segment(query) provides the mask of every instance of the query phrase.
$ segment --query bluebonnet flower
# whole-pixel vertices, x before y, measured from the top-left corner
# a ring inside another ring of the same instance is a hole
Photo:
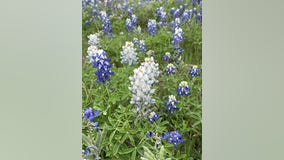
[[[131,17],[134,9],[135,8],[131,7],[128,9],[128,16]]]
[[[128,7],[127,3],[125,1],[122,6],[123,11],[126,11]]]
[[[197,0],[197,1],[200,6],[201,1],[202,0]]]
[[[171,8],[170,10],[170,14],[173,15],[174,15],[175,9],[176,8]]]
[[[126,30],[129,32],[133,31],[134,27],[132,22],[131,19],[127,18],[126,21]]]
[[[139,50],[141,53],[145,53],[147,49],[146,50],[146,45],[144,40],[140,40],[139,45]]]
[[[150,35],[153,36],[157,33],[157,25],[156,20],[152,19],[149,19],[148,22],[147,29]]]
[[[151,131],[148,133],[146,133],[146,137],[149,138],[153,137],[154,135],[155,134]]]
[[[200,13],[199,12],[196,16],[196,21],[202,23],[202,14]]]
[[[166,104],[165,105],[167,109],[164,111],[171,113],[172,115],[174,111],[178,109],[177,107],[178,101],[177,101],[175,96],[174,95],[170,95],[168,98],[168,100]]]
[[[162,58],[164,61],[169,62],[172,60],[171,55],[169,52],[166,52],[164,56]]]
[[[92,14],[93,16],[97,16],[99,13],[99,11],[97,10],[92,10]]]
[[[158,82],[155,78],[159,76],[159,71],[158,64],[154,62],[154,58],[153,57],[149,58],[145,58],[145,62],[141,63],[140,68],[134,69],[134,75],[129,77],[131,85],[132,86],[128,88],[133,94],[130,103],[132,104],[136,104],[136,112],[137,112],[141,111],[144,117],[150,113],[150,108],[149,110],[150,105],[155,103],[155,98],[154,100],[151,96],[154,92],[155,90],[151,88],[153,84]],[[142,106],[145,109],[141,110]]]
[[[83,154],[87,155],[91,154],[89,153],[91,152],[89,147],[87,147],[84,152]]]
[[[138,23],[138,17],[137,16],[133,14],[131,17],[131,19],[133,26],[136,26]]]
[[[178,8],[173,14],[174,19],[175,18],[179,18],[181,15],[181,9]]]
[[[98,48],[97,46],[93,45],[92,45],[88,47],[87,52],[88,55],[85,57],[89,60],[88,63],[93,63],[94,61],[93,57],[96,55]]]
[[[139,45],[139,40],[136,38],[134,38],[132,42],[133,42],[134,45]]]
[[[191,14],[189,10],[185,10],[182,16],[182,21],[189,21],[191,17]]]
[[[190,95],[190,91],[189,93],[190,89],[187,82],[186,81],[182,81],[179,85],[178,89],[177,87],[178,96],[183,96],[181,95],[189,96]]]
[[[122,47],[123,51],[121,53],[121,63],[125,63],[129,65],[136,64],[137,64],[137,55],[135,47],[134,49],[134,44],[132,42],[128,42],[128,40],[125,45],[125,46]]]
[[[184,36],[183,38],[184,33],[181,28],[178,28],[178,26],[175,30],[174,34],[173,35],[172,42],[173,46],[177,46],[182,42],[184,41]]]
[[[191,0],[192,6],[194,6],[195,8],[197,1],[198,0]]]
[[[179,143],[183,143],[184,141],[182,138],[182,134],[180,134],[179,135],[178,130],[174,131],[173,131],[166,133],[167,134],[162,133],[162,138],[166,140],[167,140],[168,143],[173,144],[174,144],[174,147],[177,148],[177,144]]]
[[[99,34],[97,33],[95,34],[90,34],[88,37],[89,41],[88,39],[88,44],[92,46],[95,46],[99,48],[100,46]]]
[[[92,108],[85,108],[84,111],[84,118],[90,121],[93,121],[94,119],[94,117],[98,116],[100,114],[100,110],[96,110],[95,112]]]
[[[196,14],[197,14],[197,9],[195,8],[193,8],[193,13]]]
[[[171,74],[175,74],[175,72],[176,68],[173,64],[169,63],[166,68],[165,71],[167,74],[167,75]]]
[[[160,7],[156,9],[156,12],[158,19],[161,21],[159,22],[161,26],[165,26],[166,25],[166,21],[167,17],[166,16],[166,12],[165,12],[163,7]]]
[[[151,112],[149,116],[148,115],[148,119],[152,125],[156,120],[158,120],[160,118],[159,115],[158,116],[155,112]]]
[[[100,83],[105,83],[106,81],[110,81],[110,75],[112,75],[115,73],[110,70],[112,66],[109,62],[110,62],[110,58],[108,58],[105,51],[101,49],[99,49],[99,51],[98,49],[93,57],[92,57],[94,60],[93,64],[94,68],[98,68],[97,69],[95,73],[97,78],[96,82]]]
[[[100,130],[100,129],[98,125],[98,122],[91,122],[92,125],[96,130],[98,133]]]
[[[102,29],[105,35],[109,35],[107,36],[112,37],[112,27],[109,19],[108,16],[105,11],[101,11],[100,13],[100,17],[102,22]]]
[[[191,76],[193,78],[197,76],[200,76],[200,68],[199,68],[196,66],[191,66],[189,72],[189,73]]]
[[[175,20],[170,22],[170,26],[173,32],[174,32],[176,28],[180,28],[181,27],[181,23],[180,18],[175,18]]]

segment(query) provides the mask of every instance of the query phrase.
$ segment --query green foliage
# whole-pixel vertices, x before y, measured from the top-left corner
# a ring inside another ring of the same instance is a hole
[[[193,21],[183,24],[182,28],[185,34],[185,41],[181,43],[181,47],[185,50],[182,56],[184,62],[179,65],[175,75],[166,75],[163,71],[168,64],[162,60],[162,56],[167,52],[173,53],[173,49],[171,43],[172,34],[169,28],[159,28],[156,36],[150,36],[147,32],[147,22],[149,18],[156,19],[155,11],[157,7],[163,6],[167,11],[168,15],[171,7],[177,7],[173,1],[169,1],[164,4],[156,3],[152,3],[139,9],[135,6],[134,13],[140,19],[138,24],[141,28],[141,33],[135,32],[127,33],[125,27],[125,20],[128,14],[119,12],[115,15],[110,17],[114,35],[113,39],[103,36],[100,37],[101,47],[111,59],[112,69],[114,73],[110,81],[103,85],[96,82],[95,70],[92,65],[86,62],[86,52],[88,47],[87,36],[101,31],[101,22],[98,20],[88,26],[84,25],[86,20],[88,20],[92,17],[90,8],[83,11],[82,54],[82,105],[83,109],[89,107],[101,110],[101,114],[95,118],[101,128],[101,132],[96,132],[87,121],[83,118],[82,135],[83,143],[82,150],[88,146],[95,145],[99,150],[91,150],[91,157],[95,155],[107,160],[135,160],[139,159],[146,160],[201,160],[202,146],[202,105],[202,77],[191,78],[188,73],[191,65],[198,65],[201,69],[201,52],[202,38],[201,25]],[[133,70],[138,67],[147,55],[138,52],[139,64],[131,66],[120,64],[120,53],[126,41],[132,41],[134,37],[146,41],[147,50],[154,50],[155,59],[159,64],[159,68],[161,73],[158,79],[159,83],[153,86],[156,90],[153,96],[157,103],[154,106],[161,118],[152,125],[147,119],[137,120],[137,116],[133,111],[136,106],[130,105],[131,93],[128,88],[130,84],[129,76],[133,75]],[[155,149],[155,140],[146,138],[145,134],[153,130],[157,135],[161,135],[163,131],[172,131],[179,130],[183,135],[184,143],[178,144],[177,148],[163,140],[159,149]],[[178,105],[179,109],[172,115],[163,112],[167,97],[172,94],[176,96],[179,103]],[[189,97],[177,97],[177,90],[178,84],[182,81],[187,81],[191,89],[191,94]],[[170,15],[168,23],[173,19]],[[141,153],[144,149],[144,155]]]

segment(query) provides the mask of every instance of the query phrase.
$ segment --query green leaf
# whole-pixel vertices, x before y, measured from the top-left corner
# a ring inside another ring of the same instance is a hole
[[[132,152],[131,159],[132,160],[136,160],[136,149]]]
[[[120,145],[120,143],[116,142],[116,144],[114,146],[113,151],[113,155],[116,155],[119,149]]]
[[[120,154],[126,154],[130,153],[136,149],[133,148],[129,148],[124,150],[120,152],[118,153]]]

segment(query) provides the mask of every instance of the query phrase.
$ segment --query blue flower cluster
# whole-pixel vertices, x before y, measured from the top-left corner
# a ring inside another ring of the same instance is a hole
[[[101,11],[100,13],[100,17],[102,22],[102,29],[105,35],[108,35],[109,37],[113,37],[112,32],[112,27],[110,21],[106,12],[105,11]]]
[[[96,122],[95,123],[94,118],[100,114],[100,110],[96,110],[95,112],[92,108],[85,108],[84,111],[84,118],[91,122],[92,126],[97,130],[95,131],[99,131],[100,130],[98,126],[98,122]]]
[[[149,116],[148,115],[148,119],[150,122],[152,124],[161,117],[154,112],[151,112]]]
[[[166,68],[165,71],[167,74],[167,75],[174,74],[175,74],[176,67],[171,63],[169,63]]]
[[[152,138],[154,135],[155,134],[151,131],[148,133],[146,133],[146,137],[148,138]]]
[[[126,30],[129,32],[133,31],[135,26],[137,25],[138,21],[138,17],[137,16],[133,14],[132,16],[131,14],[131,18],[127,18],[126,21],[126,25],[125,23],[126,27]]]
[[[164,56],[161,58],[165,61],[168,62],[172,61],[171,54],[168,52],[166,52]]]
[[[157,32],[157,24],[156,20],[152,19],[149,19],[148,22],[147,26],[147,30],[151,36],[154,36]]]
[[[180,102],[177,101],[175,96],[174,95],[170,95],[168,98],[168,100],[165,105],[167,109],[166,108],[165,112],[169,112],[169,113],[173,114],[174,111],[178,109],[177,106],[177,104]]]
[[[181,23],[180,18],[176,18],[175,20],[170,22],[170,26],[172,30],[172,32],[174,32],[176,28],[181,28]]]
[[[139,50],[141,53],[145,53],[147,50],[146,45],[144,40],[140,40],[139,43]]]
[[[189,74],[190,74],[192,78],[199,76],[200,76],[200,68],[199,68],[196,66],[191,66],[189,70]]]
[[[179,135],[178,130],[174,131],[173,131],[166,133],[167,134],[162,133],[162,138],[166,140],[167,140],[168,143],[173,144],[174,144],[174,147],[177,148],[177,144],[179,143],[183,143],[184,141],[182,138],[182,134],[180,134]]]
[[[95,73],[97,78],[96,82],[100,83],[105,83],[106,81],[110,81],[110,75],[112,75],[115,73],[110,70],[112,66],[110,63],[110,58],[107,57],[107,53],[104,50],[100,49],[95,52],[94,56],[92,56],[93,60],[94,60],[93,64],[94,68],[98,68],[97,69]]]
[[[175,31],[173,35],[172,41],[172,45],[175,47],[179,46],[180,43],[184,41],[184,36],[183,38],[184,32],[181,30],[183,29],[178,27],[174,29],[176,30]]]
[[[190,91],[189,93],[190,89],[187,82],[186,81],[182,81],[179,85],[178,89],[177,87],[178,96],[183,96],[181,95],[189,96],[190,95]]]
[[[191,10],[187,10],[187,9],[183,12],[182,17],[182,21],[184,21],[185,22],[190,20],[193,13],[191,12],[193,12],[191,8]]]
[[[160,20],[159,24],[162,26],[166,26],[167,20],[166,12],[165,11],[163,7],[160,7],[156,9],[156,13],[159,20]]]
[[[126,46],[122,46],[123,51],[121,53],[121,63],[124,63],[130,65],[139,63],[137,61],[137,53],[135,47],[134,49],[134,44],[132,42],[128,42],[128,40],[125,45]]]

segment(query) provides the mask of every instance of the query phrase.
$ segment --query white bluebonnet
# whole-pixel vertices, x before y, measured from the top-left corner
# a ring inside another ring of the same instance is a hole
[[[189,87],[187,82],[186,81],[182,81],[179,85],[178,89],[177,87],[178,96],[183,96],[181,95],[189,96],[190,95],[190,91],[191,89]]]
[[[156,78],[159,76],[159,72],[158,63],[155,63],[154,59],[155,58],[151,57],[149,58],[145,58],[145,61],[141,64],[139,68],[134,69],[134,75],[129,77],[130,81],[131,81],[131,85],[128,89],[133,93],[130,103],[136,105],[136,112],[137,112],[141,113],[143,117],[149,116],[149,114],[151,111],[149,107],[153,104],[155,103],[155,98],[154,100],[151,96],[154,92],[155,90],[151,88],[153,84],[158,82]]]
[[[172,60],[171,55],[169,52],[166,52],[164,56],[162,58],[164,61],[169,62]]]
[[[99,33],[95,33],[97,34],[90,34],[88,37],[89,41],[88,39],[88,44],[92,46],[97,46],[99,49],[100,45]]]
[[[125,45],[126,46],[122,46],[123,51],[121,53],[121,63],[128,64],[128,65],[137,64],[137,53],[135,47],[134,49],[134,44],[132,42],[128,42],[128,40]]]
[[[95,46],[92,45],[88,47],[87,52],[88,55],[85,57],[89,60],[88,63],[93,63],[94,61],[93,57],[96,56],[98,48],[99,47]]]
[[[168,100],[165,105],[166,108],[168,108],[164,111],[169,113],[172,114],[173,114],[175,110],[177,110],[178,109],[177,104],[180,102],[177,101],[175,96],[174,95],[170,95],[168,98]]]
[[[151,36],[154,36],[157,32],[157,24],[156,20],[152,19],[149,19],[148,22],[147,26],[147,30]]]
[[[165,71],[167,74],[167,75],[174,74],[175,74],[175,72],[176,68],[173,64],[169,63],[166,68]]]

